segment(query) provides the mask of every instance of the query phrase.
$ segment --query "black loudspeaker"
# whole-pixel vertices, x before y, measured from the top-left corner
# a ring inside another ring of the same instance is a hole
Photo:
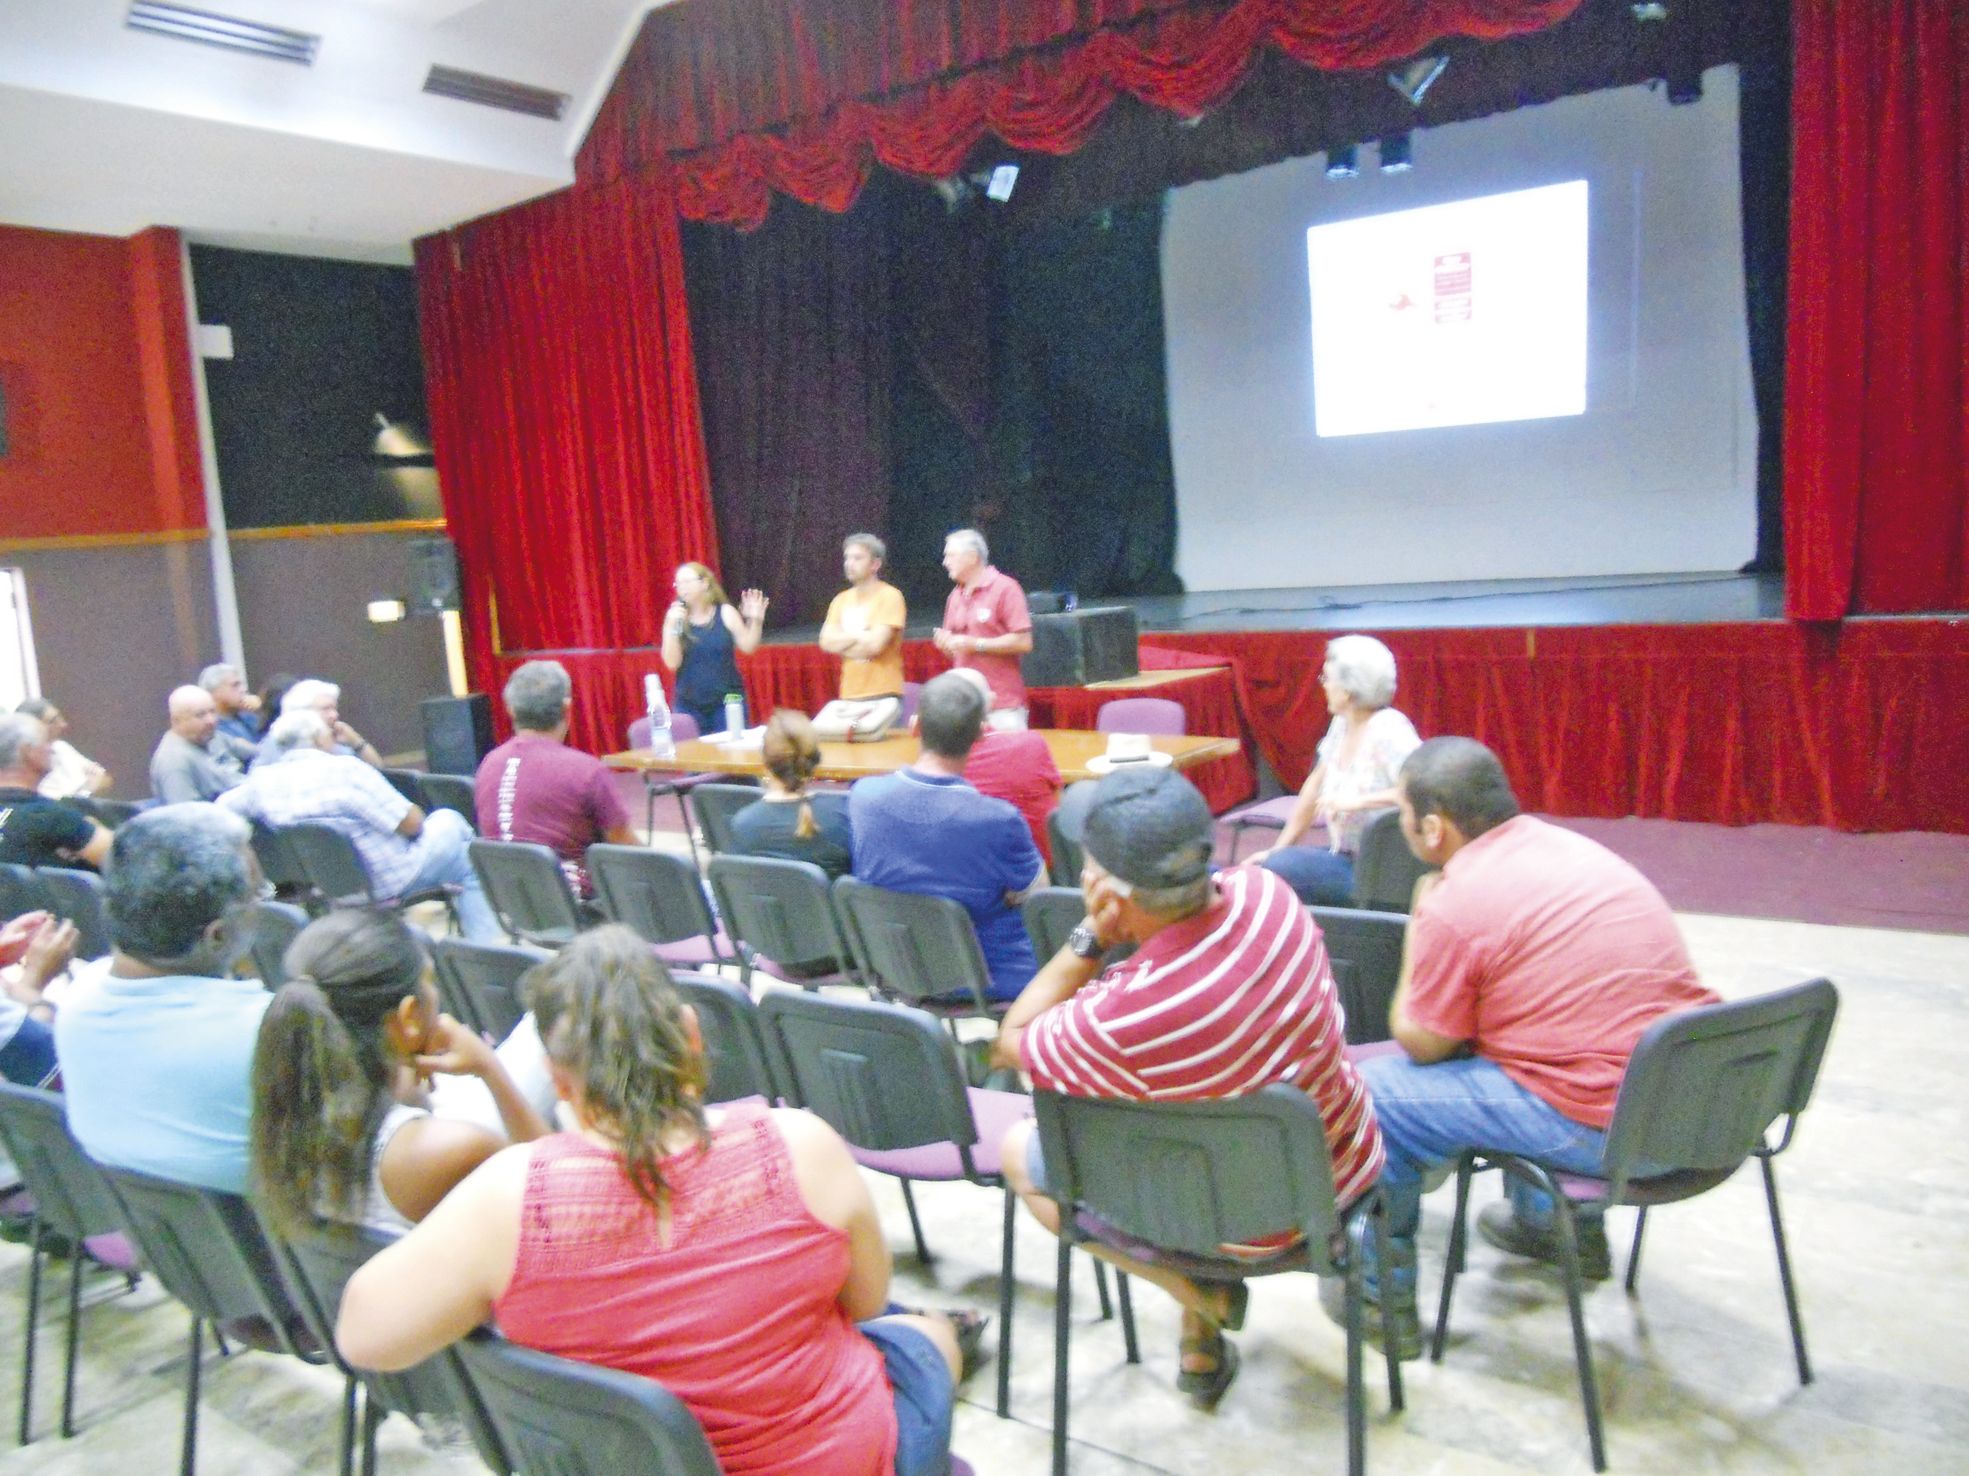
[[[473,693],[466,696],[425,699],[421,705],[427,768],[431,773],[474,776],[482,759],[494,747],[490,700],[485,693]]]
[[[455,549],[449,538],[413,538],[408,545],[411,568],[411,596],[408,610],[413,614],[433,615],[459,609],[459,578]]]
[[[1084,608],[1068,613],[1035,615],[1032,620],[1033,649],[1021,659],[1022,674],[1027,686],[1080,686],[1137,675],[1139,671],[1137,614],[1131,607]]]

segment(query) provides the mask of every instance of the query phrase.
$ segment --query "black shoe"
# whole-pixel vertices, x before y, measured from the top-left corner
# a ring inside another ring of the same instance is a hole
[[[1477,1218],[1477,1230],[1488,1243],[1508,1253],[1544,1262],[1562,1268],[1564,1263],[1561,1237],[1557,1229],[1530,1226],[1518,1218],[1510,1201],[1500,1201],[1483,1207]],[[1611,1275],[1611,1255],[1603,1224],[1597,1220],[1575,1220],[1576,1238],[1581,1277],[1587,1281],[1603,1281]]]
[[[1220,1331],[1203,1337],[1184,1338],[1180,1344],[1182,1356],[1212,1356],[1216,1362],[1209,1370],[1191,1370],[1178,1367],[1177,1388],[1189,1395],[1196,1409],[1207,1413],[1214,1410],[1236,1377],[1241,1362],[1235,1346]]]
[[[1415,1299],[1411,1293],[1406,1296],[1398,1294],[1391,1309],[1396,1341],[1395,1355],[1398,1361],[1416,1361],[1422,1356],[1423,1341]],[[1319,1297],[1322,1308],[1332,1322],[1343,1330],[1346,1326],[1346,1282],[1339,1277],[1321,1276],[1319,1280]],[[1362,1311],[1363,1337],[1373,1347],[1385,1350],[1382,1310],[1375,1294],[1364,1294]]]

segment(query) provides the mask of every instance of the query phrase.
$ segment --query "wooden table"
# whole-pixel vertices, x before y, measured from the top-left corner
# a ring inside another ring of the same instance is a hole
[[[699,739],[677,744],[674,756],[659,756],[650,750],[633,750],[604,756],[603,762],[611,768],[636,772],[762,774],[766,771],[759,748],[730,748]],[[821,761],[814,775],[824,780],[849,781],[892,772],[911,764],[919,753],[919,739],[907,734],[864,743],[822,742]],[[1083,730],[1034,730],[1046,741],[1064,782],[1100,777],[1087,767],[1089,760],[1106,752],[1109,735]],[[1171,754],[1174,768],[1181,769],[1240,751],[1237,739],[1205,736],[1157,737],[1150,740],[1155,750]]]

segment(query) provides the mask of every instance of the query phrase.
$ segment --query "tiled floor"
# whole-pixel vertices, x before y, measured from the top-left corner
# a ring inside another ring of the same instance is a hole
[[[1962,1333],[1969,1254],[1969,1091],[1956,1054],[1969,1033],[1969,938],[1688,916],[1683,923],[1705,977],[1731,998],[1823,973],[1840,984],[1844,1001],[1817,1100],[1779,1169],[1818,1382],[1800,1390],[1791,1363],[1762,1201],[1754,1173],[1654,1219],[1638,1301],[1611,1281],[1593,1293],[1587,1312],[1606,1397],[1612,1469],[1632,1473],[1957,1473],[1969,1468],[1969,1338]],[[1081,1272],[1073,1363],[1073,1469],[1079,1476],[1340,1469],[1343,1340],[1321,1313],[1309,1278],[1281,1277],[1259,1286],[1241,1344],[1245,1370],[1215,1416],[1197,1415],[1171,1387],[1177,1323],[1171,1304],[1146,1287],[1137,1298],[1146,1363],[1124,1365],[1117,1328],[1095,1322],[1091,1278]],[[1415,1475],[1589,1471],[1561,1294],[1553,1279],[1476,1246],[1444,1365],[1409,1364],[1409,1411],[1391,1420],[1370,1362],[1370,1467]],[[44,1319],[37,1443],[0,1455],[0,1472],[149,1474],[175,1468],[185,1316],[150,1285],[86,1308],[77,1439],[56,1439],[61,1312]],[[200,1469],[207,1476],[333,1470],[337,1383],[331,1375],[266,1355],[244,1354],[207,1370]],[[991,1366],[967,1389],[956,1419],[956,1446],[982,1474],[1044,1472],[1049,1452],[1052,1242],[1022,1223],[1012,1420],[993,1416]],[[916,1265],[899,1194],[877,1182],[903,1299],[994,1304],[999,1199],[963,1184],[918,1194],[937,1264]],[[0,1246],[0,1408],[12,1423],[26,1253]],[[478,1469],[470,1456],[428,1451],[405,1420],[385,1425],[382,1469],[394,1476]],[[1448,1194],[1431,1198],[1424,1230],[1424,1295],[1437,1284]],[[1630,1222],[1616,1219],[1617,1250]]]

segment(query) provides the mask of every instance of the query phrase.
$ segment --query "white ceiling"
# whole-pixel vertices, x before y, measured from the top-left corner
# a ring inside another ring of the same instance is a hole
[[[196,9],[317,33],[322,39],[311,68],[127,30],[128,0],[8,0],[0,6],[0,223],[120,236],[154,225],[176,226],[196,242],[374,261],[408,261],[413,238],[562,187],[572,180],[572,159],[652,0],[185,0]],[[558,123],[421,93],[425,73],[435,62],[570,94],[571,102]]]

